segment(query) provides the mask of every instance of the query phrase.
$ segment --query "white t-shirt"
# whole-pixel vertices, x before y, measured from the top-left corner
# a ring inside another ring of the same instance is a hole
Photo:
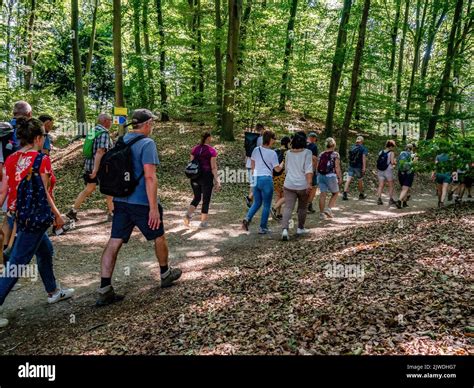
[[[252,153],[251,159],[255,162],[254,176],[273,176],[273,169],[279,165],[277,153],[273,150],[259,146],[254,149]]]
[[[293,190],[305,190],[308,186],[306,178],[306,174],[313,173],[312,157],[312,153],[309,149],[305,149],[300,152],[294,152],[291,150],[287,151],[285,157],[285,173],[286,175],[284,183],[285,188]]]

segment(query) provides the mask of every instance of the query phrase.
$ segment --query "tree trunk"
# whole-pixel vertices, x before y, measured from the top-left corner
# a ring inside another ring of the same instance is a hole
[[[85,124],[86,122],[84,95],[84,87],[82,77],[82,70],[80,54],[78,41],[79,35],[79,15],[78,0],[71,0],[71,24],[72,46],[72,51],[74,68],[75,82],[76,108],[76,118],[78,123]]]
[[[288,93],[289,85],[289,70],[290,56],[291,56],[294,37],[294,28],[296,12],[297,10],[298,0],[292,0],[291,5],[290,12],[290,16],[287,27],[286,40],[283,68],[282,81],[280,95],[279,110],[284,111],[289,92]]]
[[[36,0],[31,0],[31,6],[29,19],[28,24],[27,36],[28,38],[28,48],[25,66],[25,91],[29,91],[31,89],[33,70],[33,47],[34,27],[36,7]]]
[[[167,92],[165,76],[166,58],[166,54],[164,45],[165,41],[162,6],[161,0],[156,0],[156,4],[158,24],[159,44],[159,48],[160,58],[159,62],[160,76],[160,101],[161,121],[165,122],[169,121],[168,105],[167,100]]]
[[[445,65],[439,90],[434,103],[432,113],[428,125],[428,130],[426,136],[427,140],[434,138],[439,112],[449,83],[449,79],[455,54],[455,41],[457,29],[459,28],[461,17],[463,2],[463,0],[457,0],[450,33],[447,49]]]
[[[221,133],[223,139],[234,141],[234,106],[235,98],[234,94],[235,86],[235,78],[238,60],[238,55],[240,28],[240,24],[242,8],[242,0],[228,0],[228,6],[229,18],[227,44],[226,67],[224,92],[223,115],[223,125]]]
[[[196,22],[197,44],[198,66],[197,65],[198,73],[198,106],[204,106],[204,71],[202,55],[202,41],[201,18],[201,0],[195,0],[196,10]]]
[[[352,4],[352,0],[344,0],[344,4],[341,17],[338,34],[335,53],[333,59],[330,82],[328,100],[328,107],[326,120],[325,133],[325,137],[331,137],[333,133],[334,114],[336,103],[336,99],[345,58],[346,51],[347,29]]]
[[[146,67],[148,80],[147,85],[146,91],[147,95],[147,106],[152,110],[154,109],[155,101],[154,87],[153,85],[154,81],[153,74],[153,70],[151,62],[151,50],[149,38],[148,23],[148,8],[149,0],[143,0],[142,19],[142,25],[144,44],[145,52],[147,57],[146,60]]]
[[[133,31],[135,51],[135,56],[138,79],[138,90],[140,106],[145,107],[147,103],[145,81],[144,70],[144,66],[142,57],[142,53],[140,35],[140,22],[141,4],[141,0],[133,0]]]
[[[125,107],[125,103],[123,89],[123,77],[122,62],[121,33],[121,0],[113,0],[113,48],[114,62],[115,84],[115,106],[120,107]],[[123,126],[121,126],[118,133],[123,134],[124,130]]]
[[[239,59],[238,63],[237,74],[239,74],[242,68],[243,64],[243,55],[246,47],[247,23],[251,15],[252,3],[253,0],[247,0],[245,8],[243,12],[241,25],[240,26],[240,36]],[[240,82],[238,86],[241,86]]]
[[[399,24],[401,7],[401,0],[396,0],[396,11],[395,20],[392,28],[391,39],[391,56],[389,68],[390,81],[388,87],[387,93],[392,102],[393,95],[392,97],[393,87],[393,81],[392,79],[395,65],[396,55],[396,44],[398,33]]]
[[[215,57],[216,77],[216,127],[220,130],[222,127],[222,114],[223,84],[222,61],[222,31],[221,8],[221,4],[220,0],[215,0],[215,48],[214,53]]]
[[[7,25],[6,48],[6,81],[8,87],[10,85],[11,57],[11,30],[12,14],[13,10],[14,0],[8,0],[7,7],[8,14],[7,21]]]
[[[339,152],[342,160],[347,160],[347,143],[349,128],[351,121],[354,106],[359,88],[359,77],[365,43],[366,28],[370,6],[370,0],[365,0],[362,13],[362,17],[359,26],[359,32],[352,71],[351,80],[351,91],[347,105],[344,118],[339,148]]]
[[[395,116],[399,121],[401,112],[401,84],[403,68],[404,50],[405,46],[406,36],[408,25],[408,20],[409,8],[410,0],[405,0],[405,9],[403,26],[402,31],[402,36],[400,44],[397,75],[396,88],[395,114]]]
[[[84,77],[85,79],[85,94],[88,95],[89,91],[90,76],[93,57],[97,25],[97,17],[99,2],[99,0],[95,0],[93,14],[91,35],[90,39],[89,48]]]

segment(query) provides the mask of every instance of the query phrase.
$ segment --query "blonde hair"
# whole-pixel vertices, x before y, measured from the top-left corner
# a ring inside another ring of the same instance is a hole
[[[326,148],[331,148],[336,146],[336,142],[334,138],[330,137],[328,138],[327,138],[325,142]]]
[[[365,141],[364,140],[363,136],[358,136],[356,139],[357,144],[358,143],[361,142]]]

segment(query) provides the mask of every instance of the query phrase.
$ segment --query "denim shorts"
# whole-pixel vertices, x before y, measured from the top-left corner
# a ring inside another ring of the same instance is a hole
[[[360,180],[363,176],[362,175],[362,168],[358,167],[353,167],[349,166],[348,169],[348,176],[353,177],[354,177]]]
[[[436,174],[436,178],[435,180],[437,184],[443,184],[445,183],[450,184],[452,181],[452,177],[450,173],[438,173]]]
[[[336,193],[339,192],[339,188],[337,176],[328,176],[320,174],[318,174],[317,179],[317,180],[319,187],[321,193],[326,192]]]
[[[393,169],[390,165],[386,170],[382,171],[381,170],[377,170],[377,173],[379,181],[385,181],[383,180],[389,181],[393,181]]]
[[[148,226],[150,206],[132,204],[121,202],[114,202],[114,212],[112,226],[111,238],[122,239],[124,243],[127,243],[136,225],[137,227],[148,241],[154,240],[164,235],[163,210],[160,204],[158,205],[161,223],[158,229],[153,230]]]

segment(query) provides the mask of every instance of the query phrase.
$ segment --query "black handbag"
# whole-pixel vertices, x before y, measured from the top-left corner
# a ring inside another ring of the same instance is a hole
[[[198,159],[202,152],[204,146],[201,145],[201,148],[198,156],[188,163],[185,169],[185,174],[189,179],[194,180],[198,179],[201,175],[201,169],[200,164]]]

